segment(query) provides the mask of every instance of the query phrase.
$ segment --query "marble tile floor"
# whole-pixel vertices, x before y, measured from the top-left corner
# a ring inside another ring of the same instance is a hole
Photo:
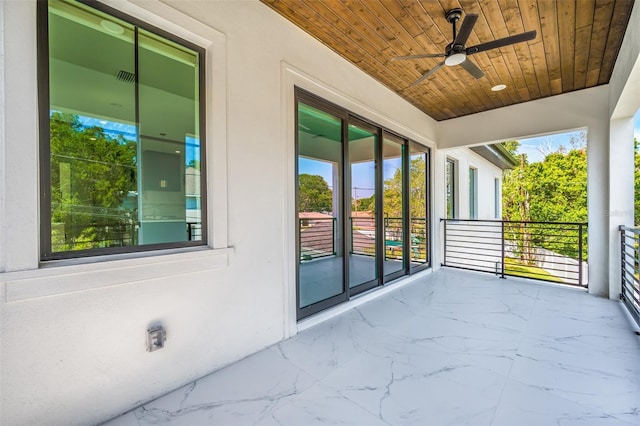
[[[325,424],[366,425],[574,425],[623,426],[640,425],[640,336],[635,334],[619,302],[591,296],[582,290],[444,269],[300,333],[290,339],[255,354],[106,423],[110,426],[183,425],[302,425]]]

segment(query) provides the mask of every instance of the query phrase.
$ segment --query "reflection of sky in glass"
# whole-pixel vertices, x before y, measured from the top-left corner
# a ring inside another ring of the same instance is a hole
[[[383,175],[385,180],[393,177],[397,169],[400,169],[402,164],[402,159],[399,157],[395,158],[388,158],[384,160],[383,165]]]
[[[201,161],[200,154],[200,142],[198,138],[188,136],[185,138],[186,148],[185,158],[185,162],[188,166],[192,161]]]
[[[97,118],[82,116],[76,114],[81,125],[87,128],[94,127],[99,127],[103,129],[105,135],[114,139],[121,135],[126,140],[135,142],[137,137],[135,125],[116,122]],[[200,154],[200,141],[198,138],[190,136],[185,136],[185,164],[188,165],[193,161],[201,161]],[[51,114],[61,111],[52,110]]]
[[[330,188],[332,188],[333,178],[333,165],[331,162],[321,161],[303,157],[299,157],[298,166],[299,171],[297,173],[302,174],[318,175],[322,176],[327,183]]]
[[[374,194],[375,189],[375,169],[373,161],[366,161],[368,162],[353,163],[351,168],[352,172],[352,197],[355,199],[367,198]]]
[[[136,142],[136,129],[135,125],[115,122],[111,121],[78,115],[79,122],[86,127],[101,127],[106,135],[113,138],[120,136],[127,140]]]
[[[375,182],[375,174],[373,162],[352,163],[352,183],[352,196],[358,199],[367,198],[374,194]],[[318,175],[322,176],[331,189],[333,180],[333,166],[331,162],[317,160],[303,157],[299,157],[298,170],[298,174],[305,174]],[[389,179],[393,177],[397,169],[401,168],[402,161],[400,157],[385,159],[383,166],[384,174],[384,179]]]

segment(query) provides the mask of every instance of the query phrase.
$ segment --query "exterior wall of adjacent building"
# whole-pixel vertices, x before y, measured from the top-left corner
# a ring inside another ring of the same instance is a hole
[[[439,218],[445,214],[444,165],[446,156],[456,156],[465,167],[459,168],[461,182],[467,183],[469,165],[478,166],[479,218],[493,217],[494,180],[500,169],[460,146],[513,138],[520,135],[512,123],[504,132],[474,132],[484,139],[459,142],[451,127],[477,116],[437,123],[259,2],[162,2],[149,0],[109,1],[112,6],[207,48],[207,180],[209,227],[207,248],[57,262],[46,265],[39,262],[39,218],[36,29],[36,1],[0,2],[0,264],[2,425],[49,424],[87,424],[100,422],[290,336],[298,331],[295,319],[295,171],[294,86],[298,86],[432,149],[431,180],[434,246],[439,237]],[[603,222],[607,184],[594,184],[590,177],[590,217]],[[160,323],[167,329],[166,347],[153,353],[145,350],[147,327]],[[598,152],[607,162],[607,132],[596,131]],[[587,103],[599,103],[606,87],[583,91]],[[516,106],[489,113],[492,121],[521,107]],[[461,184],[460,207],[468,203],[468,184]],[[607,177],[608,163],[589,170]],[[607,113],[597,124],[608,131]],[[525,134],[543,133],[535,128],[526,127]],[[431,262],[439,266],[438,249]],[[498,128],[489,121],[477,125]],[[596,240],[606,239],[595,230]]]
[[[499,210],[497,217],[495,210],[495,179],[499,180],[500,189],[503,170],[469,149],[462,148],[460,149],[440,150],[439,155],[445,159],[453,159],[456,165],[456,213],[455,217],[461,219],[470,219],[472,210],[470,204],[471,200],[470,196],[469,169],[472,168],[476,170],[476,185],[477,189],[476,204],[476,219],[484,219],[482,220],[501,218]],[[442,195],[446,197],[444,186],[436,192],[442,191]],[[443,210],[441,218],[446,216],[446,210]]]

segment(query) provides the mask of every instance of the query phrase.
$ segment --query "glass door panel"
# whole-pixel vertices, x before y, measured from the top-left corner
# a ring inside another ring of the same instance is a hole
[[[343,223],[342,210],[342,170],[343,166],[342,119],[304,103],[298,103],[298,136],[297,208],[298,214],[297,226],[298,236],[298,302],[301,309],[342,294],[346,294],[344,283],[344,240],[342,236]]]
[[[410,216],[410,224],[409,224],[411,239],[410,252],[411,267],[427,264],[428,260],[428,236],[427,200],[428,188],[427,182],[428,170],[428,155],[427,148],[420,147],[411,143],[410,150],[409,192]]]
[[[405,146],[401,140],[385,135],[383,139],[383,180],[384,184],[383,201],[384,259],[384,276],[404,270],[404,228],[403,223],[404,211],[403,157]]]
[[[351,194],[349,224],[349,287],[352,288],[376,280],[378,276],[376,249],[377,241],[376,212],[376,160],[377,132],[375,128],[367,128],[369,126],[349,124],[349,166]]]

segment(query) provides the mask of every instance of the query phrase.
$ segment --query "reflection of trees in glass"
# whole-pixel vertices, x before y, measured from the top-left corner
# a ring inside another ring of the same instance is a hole
[[[137,220],[135,214],[136,204],[133,200],[128,207],[124,206],[127,195],[136,190],[136,142],[126,140],[121,136],[114,138],[107,136],[101,127],[84,127],[75,115],[56,112],[51,115],[50,124],[51,168],[51,199],[52,247],[53,252],[134,244],[134,224]]]
[[[327,183],[321,175],[299,174],[299,212],[319,212],[328,213],[332,212],[333,198],[332,191]]]
[[[410,163],[409,181],[410,187],[410,213],[412,218],[425,218],[426,189],[426,163],[423,156],[412,156]],[[402,218],[402,171],[399,167],[395,172],[392,178],[388,179],[384,182],[384,211],[386,217]]]

